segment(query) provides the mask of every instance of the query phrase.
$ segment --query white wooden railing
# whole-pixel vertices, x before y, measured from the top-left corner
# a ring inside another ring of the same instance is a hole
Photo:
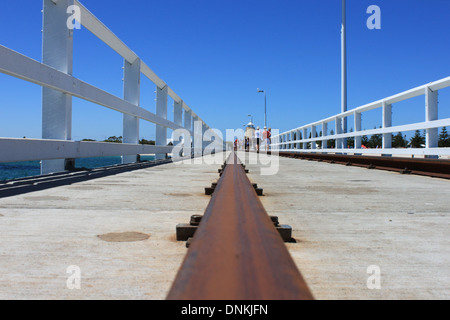
[[[342,153],[359,154],[406,155],[418,155],[431,156],[450,155],[450,148],[438,147],[438,128],[450,126],[450,118],[438,119],[438,91],[450,86],[450,76],[443,79],[397,94],[321,120],[284,132],[272,137],[272,149],[281,151],[300,152]],[[424,109],[425,121],[403,125],[392,126],[392,108],[393,104],[422,95],[425,97]],[[426,130],[425,148],[392,148],[392,134],[399,132],[415,131],[416,130]],[[361,130],[361,113],[378,108],[382,108],[382,128],[367,130]],[[362,136],[377,135],[382,135],[382,147],[377,149],[367,149],[362,147],[361,140]],[[349,116],[354,116],[354,131],[344,133],[342,123]],[[347,138],[354,138],[354,148],[347,148],[344,142]],[[335,122],[334,135],[327,135],[329,122]],[[327,148],[327,140],[335,140],[335,148]],[[319,130],[323,133],[320,137],[315,137]],[[321,140],[320,150],[316,143]],[[310,131],[311,138],[307,135]]]
[[[70,161],[77,158],[111,156],[122,156],[122,163],[136,162],[139,154],[155,154],[157,158],[162,158],[172,151],[173,146],[167,146],[167,129],[183,130],[186,145],[190,144],[192,135],[199,129],[202,136],[210,127],[161,79],[130,49],[108,28],[77,0],[44,0],[43,13],[43,50],[42,63],[0,45],[0,72],[18,78],[43,86],[42,103],[42,139],[26,139],[0,138],[0,162],[7,162],[41,160],[41,174],[64,171]],[[74,29],[70,27],[71,17],[75,17],[79,23],[124,58],[124,77],[123,98],[118,97],[80,80],[72,76],[73,46]],[[97,142],[81,142],[72,140],[72,97],[80,98],[122,113],[123,117],[123,144]],[[140,106],[140,80],[142,74],[156,85],[156,115]],[[139,119],[156,124],[156,146],[139,145]],[[174,120],[169,120],[167,116],[168,96],[174,100]],[[206,146],[205,142],[201,140],[201,146],[195,144],[191,150],[195,156],[201,155]]]

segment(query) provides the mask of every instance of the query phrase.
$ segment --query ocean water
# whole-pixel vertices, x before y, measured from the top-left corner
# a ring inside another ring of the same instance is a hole
[[[24,162],[4,163],[0,163],[0,181],[10,180],[20,178],[35,176],[40,175],[40,161],[26,161]],[[75,168],[85,168],[90,169],[104,167],[119,164],[121,163],[121,156],[115,157],[108,157],[90,158],[76,159],[75,164]],[[142,161],[150,160],[154,160],[156,158],[153,156],[141,156]]]

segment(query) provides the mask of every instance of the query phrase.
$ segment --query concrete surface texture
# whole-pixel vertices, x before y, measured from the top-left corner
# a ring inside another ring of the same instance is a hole
[[[167,164],[40,191],[0,199],[0,299],[164,299],[186,253],[185,243],[175,241],[175,226],[180,223],[188,223],[192,214],[203,214],[211,196],[204,196],[204,189],[219,178],[217,171],[226,154],[218,154],[216,164],[210,156],[196,160],[202,164]],[[269,214],[278,216],[280,223],[291,225],[296,242],[286,244],[316,299],[450,299],[450,270],[449,215],[450,181],[339,165],[239,152],[240,159],[246,162],[250,179],[264,189],[264,196],[260,198]],[[261,163],[280,162],[275,175],[260,175]]]
[[[203,190],[218,178],[218,165],[173,163],[88,181],[7,198],[0,199],[0,299],[164,299],[186,252],[185,242],[177,242],[175,238],[176,224],[188,223],[191,215],[203,213],[210,199]],[[76,284],[74,277],[78,274],[70,266],[78,267],[80,289],[68,289]],[[142,240],[141,234],[150,236]]]
[[[450,181],[425,177],[319,162],[285,158],[280,158],[279,173],[271,176],[259,175],[258,165],[248,164],[250,178],[265,190],[261,199],[268,213],[279,217],[280,223],[291,225],[296,243],[286,243],[300,270],[317,299],[450,299],[450,238],[449,234],[450,212],[449,202],[450,194]],[[266,155],[260,154],[261,160],[255,161],[256,154],[248,154],[246,163],[264,162]]]

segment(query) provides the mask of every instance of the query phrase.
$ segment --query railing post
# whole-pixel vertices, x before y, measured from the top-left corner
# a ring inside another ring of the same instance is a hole
[[[297,131],[292,131],[291,136],[292,137],[291,141],[292,139],[291,144],[291,149],[296,149],[296,142],[294,141],[298,140]]]
[[[173,113],[174,115],[173,122],[178,125],[182,127],[183,127],[183,107],[184,103],[182,100],[176,101],[178,100],[174,100],[173,103]],[[174,129],[172,133],[172,141],[174,146],[179,144],[179,138],[182,138],[182,151],[177,155],[173,154],[173,157],[183,156],[187,156],[184,152],[186,146],[190,147],[191,146],[187,144],[188,137],[189,138],[185,133],[181,134],[180,134]],[[190,145],[190,140],[189,143]]]
[[[168,87],[167,85],[162,88],[156,87],[156,114],[162,118],[167,119],[168,94]],[[160,125],[156,125],[156,145],[163,146],[167,146],[167,128]],[[166,154],[156,154],[156,159],[162,159],[166,158]]]
[[[303,128],[303,134],[302,136],[303,140],[304,140],[308,138],[307,135],[307,129],[305,128]],[[303,149],[308,149],[307,142],[303,142]]]
[[[43,5],[43,38],[42,61],[45,64],[57,70],[68,74],[72,74],[73,64],[73,30],[68,29],[67,22],[68,18],[67,9],[70,5],[73,5],[73,0],[61,0],[55,3],[51,0],[44,0]],[[68,94],[63,93],[49,88],[42,88],[42,139],[72,140],[72,97]],[[69,159],[60,159],[56,160],[46,160],[41,162],[41,174],[45,174],[64,171],[69,163]]]
[[[193,131],[192,128],[192,115],[191,111],[184,110],[184,128],[191,132]]]
[[[206,130],[207,132],[207,127],[205,122],[203,120],[202,123],[202,155],[204,155],[206,147],[208,143],[208,142],[204,140],[205,134]]]
[[[296,145],[295,141],[297,140],[297,131],[292,131],[291,134],[291,149],[296,149]]]
[[[183,100],[177,101],[174,100],[173,103],[174,123],[175,123],[180,126],[183,126],[183,118],[182,120],[183,114]],[[183,134],[183,142],[184,146],[186,145],[187,137],[186,138]],[[179,142],[177,141],[173,141],[174,146]]]
[[[130,64],[126,59],[124,62],[124,100],[128,101],[137,106],[140,104],[140,70],[141,66],[140,59],[136,59],[136,61]],[[123,143],[135,144],[139,144],[139,118],[127,114],[123,114]],[[125,164],[137,162],[137,155],[122,155],[122,163]]]
[[[176,123],[178,125],[183,126],[182,119],[183,113],[182,104],[183,106],[183,102],[182,100],[178,102],[176,101],[174,101],[174,123]]]
[[[392,105],[390,104],[386,104],[383,100],[382,107],[382,114],[383,118],[382,125],[383,123],[383,128],[391,127],[392,125]],[[391,148],[392,146],[392,133],[384,133],[382,137],[382,148]]]
[[[198,116],[194,116],[193,118],[194,128],[194,156],[197,157],[202,155],[202,151],[203,135],[202,121],[199,120]]]
[[[427,86],[425,90],[426,106],[426,122],[438,120],[438,91],[433,91]],[[438,128],[431,128],[426,130],[426,148],[434,148],[438,147]]]
[[[328,124],[326,122],[322,122],[322,138],[327,136],[328,134]],[[327,149],[327,141],[329,140],[323,139],[322,142],[322,149]]]
[[[191,154],[192,154],[192,141],[193,143],[192,136],[193,129],[192,126],[192,115],[191,111],[184,110],[184,126],[191,134],[190,133],[189,137],[185,137],[185,143],[190,150]],[[184,156],[189,156],[187,155],[186,155]]]
[[[356,133],[361,131],[361,113],[357,112],[355,112],[354,115],[354,121],[355,133],[356,135]],[[363,146],[361,144],[362,138],[359,134],[358,136],[355,135],[354,140],[354,147],[355,149],[359,149]]]
[[[286,147],[287,145],[287,150],[291,149],[291,142],[290,144],[291,138],[291,132],[288,132],[286,135],[287,144]]]

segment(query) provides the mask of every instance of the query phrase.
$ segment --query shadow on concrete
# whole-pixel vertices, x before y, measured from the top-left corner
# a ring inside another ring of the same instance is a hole
[[[22,178],[0,182],[0,198],[4,198],[43,190],[56,187],[68,185],[114,175],[118,174],[166,164],[173,161],[169,159],[167,160],[163,160],[145,161],[137,163],[111,166],[92,169],[77,169],[77,170],[32,177]]]

